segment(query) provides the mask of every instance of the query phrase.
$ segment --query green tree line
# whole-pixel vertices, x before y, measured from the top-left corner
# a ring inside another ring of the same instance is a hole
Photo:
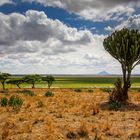
[[[25,77],[19,78],[13,78],[11,74],[7,73],[1,73],[0,71],[0,82],[2,85],[3,90],[5,90],[5,84],[8,84],[15,85],[19,88],[21,88],[21,85],[25,83],[30,84],[33,89],[34,89],[37,82],[41,82],[42,81],[46,82],[47,85],[49,89],[50,89],[52,85],[55,80],[55,78],[51,75],[50,75],[43,77],[37,74],[27,75],[23,76]]]

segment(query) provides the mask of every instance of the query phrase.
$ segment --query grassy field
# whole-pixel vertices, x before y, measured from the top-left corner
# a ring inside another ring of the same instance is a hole
[[[87,88],[100,87],[98,88],[103,87],[113,87],[114,82],[115,82],[118,77],[78,77],[74,76],[72,77],[55,77],[56,81],[54,83],[52,87],[57,88]],[[140,87],[140,77],[132,77],[132,87]],[[41,81],[42,82],[37,83],[36,86],[38,88],[47,88],[47,84],[45,82]],[[22,84],[21,87],[24,88],[29,88],[32,87],[28,84]],[[16,86],[12,85],[6,85],[6,88],[16,88]],[[1,84],[0,86],[1,88]]]
[[[72,87],[78,88],[82,88],[97,87],[109,87],[113,86],[114,83],[118,77],[57,77],[56,79],[56,83],[53,85],[56,86],[63,88],[63,87],[65,88],[69,87],[67,88],[74,88]],[[132,77],[132,86],[140,86],[140,77]]]

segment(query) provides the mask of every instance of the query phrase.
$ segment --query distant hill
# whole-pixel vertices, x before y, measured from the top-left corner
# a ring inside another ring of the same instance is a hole
[[[105,71],[102,71],[97,74],[98,75],[111,75],[109,73]]]

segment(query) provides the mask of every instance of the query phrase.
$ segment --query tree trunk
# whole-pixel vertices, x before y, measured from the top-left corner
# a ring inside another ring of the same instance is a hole
[[[33,82],[32,84],[32,88],[34,89],[35,88],[35,84]]]
[[[122,65],[123,78],[123,83],[126,83],[126,68]]]
[[[130,80],[131,74],[131,70],[128,70],[128,72],[125,76],[123,90],[123,94],[122,101],[125,102],[129,99],[128,94],[128,90],[131,86]]]
[[[5,83],[3,81],[2,84],[3,90],[5,90]]]
[[[18,83],[17,86],[20,90],[21,88]]]
[[[122,101],[125,102],[128,100],[128,88],[127,83],[124,83],[123,90],[123,94]]]
[[[50,84],[48,82],[48,89],[50,89]]]

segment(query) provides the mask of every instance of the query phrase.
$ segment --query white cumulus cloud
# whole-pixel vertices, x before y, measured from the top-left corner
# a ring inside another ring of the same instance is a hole
[[[23,1],[30,2],[34,2],[39,3],[45,6],[50,6],[59,7],[64,9],[70,12],[77,13],[75,14],[79,15],[84,18],[87,19],[95,21],[112,20],[117,20],[115,21],[122,20],[121,15],[129,16],[135,11],[134,7],[139,5],[139,1],[137,0],[133,1],[123,0],[111,1],[113,0],[21,0]]]
[[[0,0],[0,6],[1,6],[5,4],[10,4],[15,3],[11,0]]]

